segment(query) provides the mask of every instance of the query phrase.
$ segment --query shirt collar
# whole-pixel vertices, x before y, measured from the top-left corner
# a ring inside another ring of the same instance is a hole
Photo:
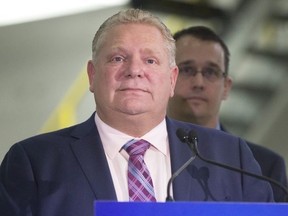
[[[221,130],[220,122],[218,121],[216,125],[216,129],[219,130]]]
[[[154,148],[158,150],[165,155],[169,154],[168,153],[168,135],[166,127],[166,121],[165,119],[159,124],[143,136],[141,137],[133,137],[124,133],[121,132],[111,127],[102,121],[96,111],[95,117],[95,121],[105,152],[110,159],[113,159],[121,150],[123,146],[124,145],[132,139],[144,139],[150,143]]]

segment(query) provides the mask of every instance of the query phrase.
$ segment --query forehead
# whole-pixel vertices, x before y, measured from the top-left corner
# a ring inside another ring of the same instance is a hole
[[[113,42],[120,42],[124,43],[141,42],[151,43],[155,42],[159,43],[159,41],[164,41],[164,39],[159,29],[152,25],[139,23],[130,23],[128,24],[121,24],[117,25],[112,28],[108,29],[107,33],[105,35],[106,41],[108,41],[108,43]]]
[[[159,29],[153,25],[138,23],[128,24],[120,24],[115,26],[111,28],[106,31],[105,35],[102,35],[103,40],[101,42],[99,47],[100,53],[98,50],[98,58],[100,55],[104,57],[110,55],[113,53],[122,52],[128,54],[136,53],[140,53],[144,55],[151,55],[156,56],[160,59],[165,59],[162,61],[168,61],[169,53],[167,49],[167,43],[164,38]]]
[[[185,35],[176,41],[176,60],[177,64],[178,64],[184,61],[191,61],[196,63],[200,63],[211,62],[216,64],[216,62],[219,66],[224,67],[224,52],[220,44],[216,42],[212,41],[202,40],[191,36]]]

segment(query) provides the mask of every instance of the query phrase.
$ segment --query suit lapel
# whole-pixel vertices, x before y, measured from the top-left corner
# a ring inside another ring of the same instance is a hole
[[[176,172],[182,165],[192,157],[192,153],[188,146],[180,141],[177,136],[176,134],[176,130],[180,127],[176,122],[172,121],[168,118],[167,119],[167,126],[170,150],[171,160],[171,164],[172,174]],[[187,171],[188,170],[184,170],[175,179],[173,183],[173,196],[176,201],[187,200],[191,200],[191,187],[192,189],[191,177]]]
[[[73,136],[78,137],[78,140],[70,144],[75,156],[78,160],[83,172],[87,179],[94,193],[97,200],[117,200],[117,199],[114,187],[107,160],[104,151],[94,120],[94,114],[90,119],[77,127],[72,133]]]
[[[71,147],[93,191],[97,200],[117,200],[117,198],[105,153],[94,121],[94,114],[90,119],[83,123],[77,126],[71,135],[77,138],[76,142],[71,143]],[[177,138],[176,131],[180,126],[188,128],[187,124],[181,124],[167,118],[167,126],[171,159],[171,172],[173,173],[179,169],[183,164],[191,158],[192,153],[187,145],[183,143]],[[173,182],[173,198],[178,201],[185,200],[191,200],[192,194],[192,184],[191,177],[185,169]]]

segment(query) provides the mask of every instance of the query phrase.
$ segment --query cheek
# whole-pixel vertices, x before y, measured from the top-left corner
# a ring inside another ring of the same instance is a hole
[[[189,81],[190,80],[179,80],[179,77],[176,83],[175,89],[174,93],[175,91],[175,95],[184,95],[188,93],[189,93],[190,85],[191,85]]]
[[[111,85],[111,81],[104,73],[100,73],[96,75],[94,79],[94,86],[93,84],[94,89],[94,93],[96,93],[98,97],[105,97],[107,95]]]
[[[97,73],[97,84],[100,85],[105,88],[105,86],[110,86],[113,81],[114,83],[117,78],[116,76],[118,75],[112,70],[112,71],[106,68],[102,68],[102,69],[98,75]]]
[[[224,86],[219,86],[215,88],[211,88],[210,90],[210,94],[212,97],[211,96],[212,100],[214,97],[215,102],[217,103],[221,103],[223,99],[224,101],[225,97],[225,91],[223,87]]]

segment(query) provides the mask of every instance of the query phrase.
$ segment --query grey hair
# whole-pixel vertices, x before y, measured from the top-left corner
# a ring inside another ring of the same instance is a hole
[[[175,59],[175,41],[169,29],[158,17],[147,11],[144,11],[140,9],[135,9],[131,8],[126,10],[121,11],[114,15],[108,18],[99,28],[94,37],[92,44],[92,53],[93,61],[95,62],[97,57],[97,53],[101,47],[103,39],[105,38],[105,34],[112,28],[118,25],[125,24],[133,23],[148,24],[157,28],[161,33],[165,41],[168,54],[169,54],[169,61],[170,67],[176,66]]]

